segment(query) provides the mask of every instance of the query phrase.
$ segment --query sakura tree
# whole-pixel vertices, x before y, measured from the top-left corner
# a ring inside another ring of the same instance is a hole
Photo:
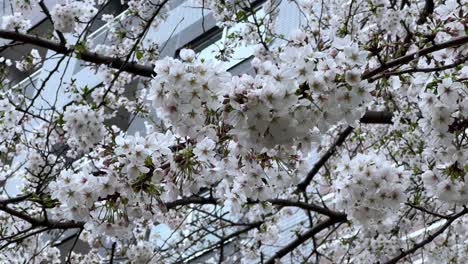
[[[177,0],[138,0],[120,1],[129,9],[117,17],[107,11],[110,0],[61,1],[53,6],[36,0],[10,0],[11,14],[2,16],[0,33],[4,51],[16,45],[28,45],[34,48],[19,59],[11,59],[6,51],[0,61],[0,263],[184,263],[200,258],[209,263],[468,263],[468,135],[468,0],[344,0],[316,1],[192,0],[182,4],[214,17],[221,28],[241,28],[230,34],[214,60],[205,60],[190,48],[181,49],[177,58],[160,56],[165,44],[148,32],[171,31],[163,26],[168,17],[181,15],[173,10]],[[240,45],[251,45],[256,49],[250,63],[253,73],[237,75],[220,66]],[[64,74],[71,59],[79,59],[84,66],[104,74],[102,84],[91,87]],[[37,84],[17,86],[10,78],[12,71],[30,72],[49,60],[55,64]],[[286,4],[299,10],[301,24],[287,35],[278,31],[279,10]],[[43,34],[31,33],[30,12],[40,10],[52,27]],[[145,129],[135,133],[115,124],[123,111],[130,121],[145,120]],[[109,23],[105,41],[95,42],[88,36],[99,22]],[[169,226],[164,238],[157,226]],[[16,185],[16,194],[12,195],[6,186]],[[293,221],[301,213],[305,220]],[[48,56],[41,55],[38,49],[47,51]]]

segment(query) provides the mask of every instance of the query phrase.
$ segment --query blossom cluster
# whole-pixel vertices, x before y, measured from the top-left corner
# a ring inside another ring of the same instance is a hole
[[[138,241],[137,245],[132,245],[128,250],[126,254],[126,255],[131,262],[136,264],[139,263],[152,263],[155,261],[153,252],[154,246],[151,242],[145,241]]]
[[[2,125],[0,131],[0,153],[6,154],[9,153],[9,149],[13,148],[14,141],[13,140],[16,134],[21,133],[21,126],[19,126],[19,122],[22,118],[21,113],[18,112],[13,105],[11,105],[8,99],[0,99],[0,117],[2,121]],[[1,160],[0,164],[2,164]]]
[[[453,165],[446,168],[434,168],[434,169],[425,171],[422,175],[422,179],[426,190],[429,195],[437,197],[443,201],[448,202],[461,204],[465,204],[468,200],[468,178],[464,170],[460,169]]]
[[[371,97],[370,93],[373,89],[373,85],[361,79],[360,75],[363,71],[367,53],[362,51],[348,39],[335,41],[335,48],[327,52],[316,51],[309,45],[304,45],[285,47],[278,54],[278,59],[270,61],[253,60],[252,64],[257,73],[255,77],[247,75],[233,78],[229,96],[229,107],[227,111],[227,123],[235,128],[229,132],[245,146],[250,146],[259,151],[263,148],[272,149],[278,145],[288,148],[300,145],[308,150],[310,140],[316,137],[318,131],[324,132],[332,125],[344,120],[355,127]],[[294,39],[301,39],[302,35],[298,33],[293,35]]]
[[[466,170],[468,151],[466,147],[466,139],[464,135],[468,118],[468,99],[464,98],[466,90],[460,82],[453,81],[451,77],[447,77],[440,80],[434,80],[426,84],[426,92],[421,92],[420,97],[419,104],[422,114],[422,118],[419,123],[423,132],[429,140],[423,154],[427,160],[433,160],[435,164],[429,167],[425,164],[425,171],[422,176],[425,187],[429,194],[438,196],[441,200],[449,202],[464,203],[468,200],[468,187],[464,187],[467,181]]]
[[[421,96],[421,107],[426,113],[430,115],[431,123],[435,130],[441,132],[448,132],[451,120],[451,114],[460,109],[459,113],[462,117],[467,115],[467,111],[466,107],[468,103],[466,98],[461,97],[463,87],[460,82],[453,82],[451,78],[445,78],[437,84],[437,94],[427,93],[423,93]]]
[[[71,221],[80,221],[86,223],[85,228],[88,231],[98,237],[102,235],[124,237],[131,233],[132,229],[137,222],[130,222],[123,217],[124,212],[131,216],[134,208],[130,205],[126,211],[122,209],[127,206],[123,198],[113,196],[125,192],[124,185],[118,182],[116,176],[113,174],[94,176],[90,166],[85,164],[82,171],[76,172],[69,170],[62,171],[55,181],[49,185],[49,190],[52,198],[60,203],[59,210],[53,210],[54,217],[58,219],[63,219]]]
[[[166,58],[157,62],[155,66],[156,77],[153,79],[151,93],[149,96],[160,115],[168,124],[172,124],[174,129],[179,135],[194,138],[210,124],[209,118],[215,116],[217,112],[222,105],[222,92],[226,90],[226,85],[230,80],[230,74],[224,71],[212,63],[202,62],[195,57],[195,53],[191,50],[183,49],[180,53],[180,57],[182,61],[170,58]]]
[[[315,251],[319,263],[326,255],[330,262],[353,261],[357,263],[384,262],[411,249],[418,241],[407,234],[438,219],[452,219],[468,201],[467,148],[468,101],[465,82],[468,77],[464,46],[444,49],[427,55],[401,57],[427,48],[466,33],[465,5],[455,0],[439,1],[428,16],[422,2],[392,1],[265,1],[261,13],[252,1],[195,1],[212,11],[220,26],[229,26],[223,59],[228,59],[238,45],[256,45],[250,64],[253,74],[236,75],[216,63],[199,58],[193,50],[182,49],[178,58],[159,58],[159,41],[147,35],[166,18],[171,7],[166,0],[123,0],[129,9],[117,17],[104,14],[100,19],[108,23],[104,41],[80,39],[82,48],[101,55],[126,61],[119,70],[114,63],[92,66],[103,78],[102,84],[91,88],[71,79],[62,93],[71,101],[61,109],[44,94],[35,102],[28,102],[29,92],[26,87],[15,87],[0,98],[0,182],[20,177],[22,196],[1,204],[2,210],[19,210],[13,216],[0,211],[0,236],[10,239],[24,231],[25,239],[8,247],[0,256],[0,262],[7,262],[19,255],[18,261],[57,262],[61,252],[46,243],[62,236],[52,230],[27,238],[27,232],[36,232],[41,227],[53,229],[63,224],[82,227],[78,237],[92,248],[85,254],[70,252],[68,262],[97,263],[109,261],[104,250],[135,263],[164,263],[159,257],[179,254],[181,262],[195,249],[234,250],[235,255],[210,261],[250,263],[269,256],[272,248],[287,252],[290,263],[307,262]],[[108,2],[100,0],[66,1],[50,10],[56,31],[67,33],[80,33]],[[466,263],[466,216],[454,224],[445,235],[431,229],[424,230],[424,237],[435,240],[424,247],[441,254],[423,253],[433,262],[442,262],[452,257],[454,262]],[[277,18],[279,5],[292,5],[301,15],[301,27],[288,35],[276,32],[282,25]],[[160,250],[145,239],[155,224],[166,224],[172,229],[181,229],[164,242],[166,247]],[[20,13],[2,17],[2,29],[24,33],[30,26],[29,21]],[[15,62],[18,70],[30,70],[41,58],[34,49],[24,60]],[[384,117],[373,124],[359,124],[364,112],[378,109]],[[136,120],[147,118],[146,131],[132,132]],[[1,76],[7,78],[11,60],[0,59],[3,66]],[[352,126],[351,134],[335,138],[342,126]],[[38,1],[14,0],[23,8]],[[290,231],[295,242],[289,244],[282,236]],[[365,77],[374,69],[383,69],[377,76]],[[8,90],[12,83],[2,79],[2,89]],[[314,166],[313,149],[322,157]],[[4,187],[0,195],[5,200],[11,198]],[[391,66],[410,57],[412,62]],[[306,239],[316,229],[316,239]],[[134,74],[141,69],[148,69],[143,75]],[[225,249],[220,241],[231,241]],[[30,252],[45,247],[43,253]],[[148,77],[153,68],[156,75]]]
[[[23,33],[25,33],[31,27],[31,23],[29,19],[26,19],[24,15],[22,13],[16,12],[12,15],[4,16],[2,17],[2,21],[1,28],[5,30],[16,31]]]
[[[127,135],[125,137],[122,135],[117,136],[115,140],[116,144],[115,154],[118,158],[118,165],[123,166],[122,169],[126,178],[132,182],[136,180],[141,174],[146,174],[150,171],[148,161],[149,157],[151,166],[155,168],[153,175],[158,175],[160,172],[159,167],[163,165],[164,162],[172,159],[172,153],[169,148],[175,140],[172,134],[168,133],[165,134],[155,133],[145,137],[141,137],[138,133],[134,136]],[[159,184],[162,182],[156,182]]]
[[[68,1],[64,4],[56,4],[50,13],[52,18],[55,29],[59,31],[64,33],[79,32],[89,21],[97,12],[97,10],[94,6],[96,2],[93,0],[88,0],[84,1]]]
[[[99,164],[91,164],[89,159],[82,158],[75,162],[80,169],[76,171],[68,170],[61,171],[59,177],[49,185],[49,190],[53,199],[60,202],[60,211],[54,211],[57,218],[78,221],[83,221],[87,223],[86,230],[98,236],[103,235],[122,237],[130,233],[142,217],[146,220],[152,220],[154,216],[143,208],[152,208],[157,200],[157,205],[162,207],[161,193],[165,187],[165,194],[162,198],[173,197],[170,193],[171,184],[167,183],[172,175],[166,171],[169,167],[164,168],[172,156],[169,146],[173,143],[173,137],[170,133],[166,134],[154,133],[145,137],[120,135],[115,137],[115,152],[110,155],[103,149],[99,149],[87,155],[94,156],[103,156]],[[167,210],[161,207],[158,211]],[[177,198],[177,194],[171,200]]]
[[[78,153],[84,153],[88,152],[98,143],[102,140],[105,134],[104,121],[104,117],[102,113],[102,109],[98,111],[94,110],[88,105],[78,105],[75,104],[68,106],[63,114],[63,119],[64,123],[63,127],[66,133],[67,143],[74,153],[70,153],[70,155],[75,155]]]
[[[41,61],[41,57],[37,49],[32,49],[30,53],[21,61],[16,61],[16,68],[21,71],[28,71],[33,69],[36,68]]]
[[[336,207],[346,212],[352,220],[354,220],[365,227],[380,223],[387,225],[391,224],[397,212],[405,200],[405,186],[407,172],[402,168],[397,168],[383,156],[358,154],[353,159],[341,162],[336,170],[336,181],[334,185],[334,189],[336,193]]]
[[[154,20],[154,14],[158,13],[157,21],[163,21],[167,15],[167,7],[165,4],[166,0],[159,0],[155,1],[149,0],[131,0],[126,4],[128,4],[130,13],[135,16],[143,20],[150,20],[150,19]],[[158,22],[154,23],[158,25]]]
[[[76,221],[85,221],[90,220],[89,212],[90,210],[98,199],[100,195],[106,195],[106,189],[101,187],[104,185],[106,178],[102,177],[96,177],[90,174],[83,172],[75,173],[69,169],[61,172],[57,180],[52,183],[49,187],[51,190],[51,197],[60,201],[62,210],[61,209],[62,219],[72,219]]]

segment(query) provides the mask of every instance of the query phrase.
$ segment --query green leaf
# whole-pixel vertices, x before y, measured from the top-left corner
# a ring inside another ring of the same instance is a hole
[[[241,10],[236,13],[236,21],[239,22],[243,22],[247,21],[248,15],[247,17],[247,13],[243,10]]]
[[[83,89],[83,94],[85,95],[89,93],[89,91],[90,91],[88,86],[86,85]]]
[[[138,50],[137,52],[136,50],[136,57],[139,61],[143,56],[143,53],[142,52]]]

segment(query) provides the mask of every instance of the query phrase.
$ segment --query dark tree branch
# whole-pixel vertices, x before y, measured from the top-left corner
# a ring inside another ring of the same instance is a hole
[[[468,43],[468,35],[460,37],[451,39],[449,41],[434,45],[430,47],[422,49],[418,51],[398,58],[390,61],[373,70],[365,72],[361,77],[364,81],[376,75],[383,72],[388,69],[408,63],[415,59],[429,54],[433,52],[447,48],[457,47]]]
[[[168,209],[172,209],[178,206],[181,206],[191,204],[216,204],[218,201],[216,199],[212,198],[206,198],[193,196],[193,197],[184,198],[171,202],[165,203],[165,205],[167,208]]]
[[[364,115],[360,120],[360,123],[367,124],[393,124],[392,119],[393,115],[391,112],[385,111],[367,111]]]
[[[81,228],[83,227],[84,223],[80,222],[60,222],[42,219],[37,219],[9,207],[3,204],[0,204],[0,210],[5,212],[13,216],[21,219],[27,222],[36,227],[47,227],[50,229],[62,229]]]
[[[413,246],[411,249],[404,251],[399,255],[395,257],[384,263],[385,264],[395,264],[402,259],[415,252],[419,249],[423,247],[431,242],[438,236],[442,234],[448,228],[449,228],[454,221],[464,215],[468,213],[468,209],[464,208],[461,212],[449,218],[445,224],[434,233],[428,236],[427,238]]]
[[[97,53],[84,49],[85,50],[80,49],[79,54],[81,60],[97,64],[103,64],[112,68],[121,69],[126,72],[145,77],[149,77],[154,76],[153,65],[142,65],[135,62],[129,62],[127,63],[119,58],[101,55]],[[361,77],[363,79],[368,79],[390,68],[404,64],[405,64],[421,56],[424,56],[438,50],[460,46],[468,43],[468,36],[463,36],[444,42],[398,58],[388,62],[373,70],[365,72]],[[0,30],[0,38],[23,42],[45,48],[60,53],[70,55],[76,50],[73,47],[69,48],[63,46],[56,42],[38,36],[20,33],[15,31]]]
[[[45,5],[43,0],[41,0],[39,3],[39,5],[41,8],[44,14],[45,14],[52,24],[53,26],[54,22],[48,9],[46,5]],[[62,32],[58,30],[55,30],[58,36],[60,41],[60,45],[65,46],[66,44],[66,40]]]
[[[369,79],[371,82],[384,77],[389,77],[389,76],[406,74],[420,72],[426,73],[439,71],[443,71],[445,70],[454,68],[464,63],[468,60],[468,56],[462,58],[457,60],[453,63],[442,66],[430,68],[414,68],[398,71],[389,72],[385,72],[378,76]]]
[[[79,55],[80,60],[81,60],[97,64],[102,64],[117,69],[123,69],[123,71],[145,77],[150,77],[154,75],[153,66],[142,65],[135,62],[131,62],[125,63],[125,61],[115,57],[105,56],[85,49],[81,49],[78,51],[73,47],[68,47],[60,45],[60,43],[33,35],[25,34],[13,31],[0,30],[0,38],[8,39],[30,44],[51,50],[61,54],[70,55],[76,51]]]
[[[315,163],[313,167],[308,173],[306,177],[303,181],[299,183],[297,187],[297,191],[304,192],[314,177],[328,160],[328,159],[332,157],[338,147],[340,147],[351,133],[353,131],[353,127],[349,126],[342,132],[341,132],[338,138],[321,158]]]
[[[269,260],[264,263],[266,264],[273,264],[284,256],[291,252],[303,243],[317,234],[329,227],[334,225],[334,224],[347,221],[345,217],[332,217],[315,225],[315,226],[306,232],[302,234],[298,235],[298,237],[280,250],[275,253]]]
[[[112,245],[110,258],[109,263],[109,264],[113,264],[114,262],[114,258],[116,246],[116,242],[115,241]]]
[[[0,206],[8,204],[17,203],[27,200],[30,196],[31,198],[31,194],[27,194],[25,195],[17,196],[15,197],[3,200],[0,200]]]
[[[267,201],[275,205],[279,205],[285,207],[297,207],[302,209],[311,211],[328,216],[332,218],[345,218],[346,220],[346,215],[340,212],[336,212],[331,210],[327,208],[322,207],[312,203],[308,203],[297,201],[298,202],[282,199],[272,199]]]
[[[424,24],[429,16],[433,14],[434,10],[434,1],[432,0],[425,0],[425,5],[421,13],[417,22],[417,24]]]
[[[423,207],[416,205],[415,205],[411,203],[404,203],[407,205],[412,208],[417,210],[431,215],[440,218],[444,219],[448,219],[451,217],[449,216],[440,214],[429,210]]]
[[[34,218],[26,214],[11,208],[7,206],[7,204],[21,202],[25,200],[30,196],[27,195],[0,201],[0,210],[25,221],[36,227],[48,227],[51,229],[62,229],[81,228],[84,226],[84,222],[76,222],[72,221],[66,222],[59,222],[50,220]],[[180,206],[194,204],[216,204],[217,201],[213,198],[208,198],[196,197],[194,196],[180,199],[172,202],[165,203],[165,206],[170,209]]]

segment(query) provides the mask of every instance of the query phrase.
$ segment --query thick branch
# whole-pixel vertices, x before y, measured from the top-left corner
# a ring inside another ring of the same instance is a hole
[[[387,77],[395,75],[400,75],[419,72],[426,73],[440,71],[442,71],[454,68],[468,61],[468,56],[466,56],[461,58],[450,64],[445,65],[437,67],[429,68],[417,68],[417,67],[400,71],[386,72],[378,76],[369,79],[370,82],[374,81],[383,77]]]
[[[317,224],[312,228],[306,232],[302,234],[298,235],[296,239],[275,253],[269,260],[264,263],[267,264],[272,264],[276,263],[275,261],[280,259],[295,249],[306,241],[311,238],[315,235],[329,227],[337,223],[344,222],[346,221],[346,217],[334,217],[326,220]]]
[[[48,9],[46,5],[45,5],[43,0],[41,0],[39,3],[39,5],[44,13],[53,25],[54,22]],[[66,44],[66,40],[62,32],[58,30],[56,30],[56,32],[59,38],[60,42],[60,43],[62,46]]]
[[[427,19],[434,11],[434,1],[432,0],[425,0],[425,5],[423,9],[417,22],[417,24],[421,24],[425,23]]]
[[[327,151],[320,159],[320,160],[315,163],[313,167],[308,173],[306,177],[303,181],[298,184],[297,190],[302,192],[306,190],[307,187],[312,180],[314,176],[318,173],[321,168],[335,152],[337,148],[338,147],[342,145],[346,139],[351,133],[353,131],[353,127],[348,126],[343,132],[341,132],[338,138]]]
[[[464,207],[464,210],[448,219],[446,223],[434,233],[428,236],[427,238],[413,246],[411,249],[404,251],[399,255],[384,263],[385,264],[393,264],[398,263],[398,261],[415,252],[419,249],[423,247],[431,242],[438,236],[442,234],[446,229],[450,227],[453,222],[460,217],[468,213],[468,209]]]
[[[166,205],[167,209],[171,209],[176,207],[179,206],[191,204],[216,204],[217,202],[217,200],[213,198],[206,198],[193,196],[193,197],[184,198],[171,202],[165,203],[165,207]]]
[[[452,39],[449,41],[434,45],[430,47],[422,49],[418,51],[398,58],[388,62],[373,70],[364,73],[361,77],[363,80],[368,79],[378,74],[383,72],[388,69],[408,63],[417,58],[423,56],[427,55],[433,52],[447,48],[457,47],[468,43],[468,35],[466,36],[460,37]]]
[[[24,195],[18,196],[15,197],[3,200],[0,200],[0,205],[4,205],[9,204],[22,202],[28,199],[31,195],[32,194],[28,194]]]
[[[303,181],[298,184],[297,191],[305,191],[307,187],[310,183],[315,175],[317,174],[322,167],[333,155],[338,147],[340,147],[351,133],[353,131],[353,127],[349,126],[342,132],[340,134],[338,138],[321,158],[315,163],[313,167],[308,173],[306,177]],[[361,123],[368,124],[392,124],[392,113],[387,111],[368,111],[360,120]]]
[[[6,200],[0,202],[0,210],[25,221],[36,227],[42,226],[43,227],[48,227],[52,229],[60,229],[81,228],[84,226],[84,222],[77,222],[71,221],[65,222],[61,222],[43,219],[38,219],[16,210],[9,207],[6,205],[9,203],[19,202],[25,200],[28,196],[14,198]],[[193,197],[187,197],[189,198],[184,198],[171,202],[166,203],[165,206],[169,209],[184,205],[195,204],[214,204],[217,202],[213,198]]]
[[[26,221],[32,225],[37,227],[41,226],[43,227],[47,227],[51,229],[63,229],[78,228],[82,228],[84,224],[85,223],[79,222],[61,222],[53,221],[42,219],[37,219],[30,216],[21,212],[15,210],[3,204],[0,204],[0,210],[5,212],[11,215]]]
[[[311,203],[307,203],[298,201],[294,201],[283,199],[270,199],[266,201],[274,205],[286,207],[297,207],[302,209],[307,210],[313,211],[333,218],[345,218],[346,220],[346,215],[340,212],[336,212],[324,207]],[[220,201],[214,198],[208,198],[193,196],[186,198],[180,199],[173,202],[164,203],[167,209],[172,209],[178,206],[193,204],[216,204]],[[260,201],[251,201],[248,203],[257,203]]]
[[[392,119],[393,115],[391,112],[385,111],[367,111],[364,116],[360,119],[360,123],[367,124],[393,124]]]
[[[345,218],[346,220],[346,215],[342,213],[333,211],[324,207],[322,207],[312,203],[308,203],[297,201],[293,201],[282,199],[272,199],[267,201],[275,205],[278,205],[286,207],[297,207],[302,209],[311,211],[328,216],[332,218]]]
[[[61,54],[70,55],[75,51],[79,54],[79,59],[96,64],[102,64],[117,69],[121,69],[126,72],[146,77],[150,77],[154,75],[153,66],[142,65],[134,62],[130,62],[126,63],[119,58],[101,55],[97,53],[84,49],[77,51],[72,47],[66,47],[57,42],[53,41],[33,35],[25,34],[13,31],[0,30],[0,38],[8,39],[22,42],[51,50]]]
[[[132,62],[125,64],[124,61],[119,58],[111,57],[102,55],[86,50],[80,50],[80,59],[88,62],[107,65],[112,68],[121,69],[127,72],[146,77],[154,76],[153,66],[143,65]],[[405,64],[420,56],[424,56],[435,51],[463,45],[468,43],[468,36],[462,36],[443,43],[437,44],[432,46],[388,62],[373,70],[366,72],[362,75],[362,79],[368,79],[390,68],[404,64]],[[54,41],[53,41],[33,35],[25,34],[13,31],[0,30],[0,38],[8,39],[22,42],[38,46],[64,54],[69,54],[73,53],[74,49],[65,47]]]

